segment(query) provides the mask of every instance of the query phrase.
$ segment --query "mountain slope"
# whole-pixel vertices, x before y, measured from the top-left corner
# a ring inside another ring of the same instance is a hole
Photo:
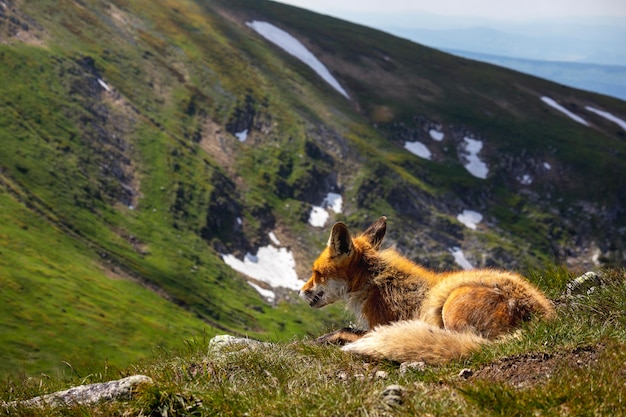
[[[250,278],[254,288],[224,262],[227,254],[259,265],[259,248],[271,248],[294,258],[293,274],[305,279],[310,262],[325,242],[327,231],[308,222],[312,207],[323,205],[330,193],[341,196],[341,210],[320,209],[331,221],[344,220],[357,228],[384,214],[390,218],[389,243],[421,263],[438,268],[456,268],[463,255],[471,265],[527,269],[553,262],[592,267],[595,260],[624,266],[625,137],[623,128],[586,106],[625,119],[626,103],[438,52],[370,29],[267,1],[173,1],[117,0],[109,2],[5,1],[2,6],[0,37],[0,172],[4,221],[0,225],[2,296],[4,371],[48,372],[62,368],[69,352],[101,362],[110,357],[120,366],[145,354],[162,341],[181,343],[191,333],[224,331],[280,339],[322,331],[327,324],[343,318],[337,310],[314,311],[295,301],[294,288],[272,288],[265,276]],[[347,93],[347,98],[298,58],[264,37],[249,24],[263,21],[290,34],[325,65]],[[584,126],[541,100],[547,96],[586,119]],[[456,217],[466,210],[480,212],[482,219],[474,230]],[[412,154],[407,143],[430,152],[430,160]],[[270,263],[270,278],[279,266]]]

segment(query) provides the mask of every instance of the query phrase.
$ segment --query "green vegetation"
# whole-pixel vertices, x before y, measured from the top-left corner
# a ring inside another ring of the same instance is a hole
[[[62,2],[57,9],[51,4],[13,11],[19,19],[31,14],[57,35],[46,37],[46,48],[17,43],[1,46],[0,77],[14,82],[1,84],[2,190],[2,316],[2,351],[6,354],[0,372],[52,375],[65,369],[64,361],[106,361],[111,366],[121,366],[150,355],[156,347],[180,343],[201,333],[212,335],[219,329],[278,341],[318,330],[325,320],[306,320],[311,313],[307,306],[283,305],[267,306],[257,293],[223,263],[213,249],[199,236],[209,214],[207,210],[212,194],[223,192],[213,186],[221,170],[194,140],[190,122],[200,123],[196,113],[208,114],[213,100],[219,100],[211,90],[220,86],[213,83],[199,84],[210,91],[199,91],[188,84],[170,84],[171,62],[162,62],[163,70],[148,60],[141,68],[141,52],[123,41],[109,24],[83,25],[83,21],[97,21],[93,11]],[[147,32],[141,32],[148,56],[159,57],[157,49],[163,47]],[[108,97],[98,82],[100,76],[124,95]],[[103,42],[99,48],[92,43],[115,40],[121,41],[114,53]],[[89,52],[102,56],[98,60],[84,58]],[[83,20],[68,24],[79,11]],[[254,204],[250,203],[248,213],[254,213]],[[148,77],[152,86],[140,81]],[[326,317],[339,316],[335,310]]]
[[[1,218],[3,225],[1,267],[3,273],[0,279],[2,289],[0,301],[4,313],[1,327],[3,352],[2,371],[49,372],[64,367],[63,361],[81,364],[93,358],[119,365],[127,365],[129,358],[144,358],[157,346],[169,346],[174,341],[193,337],[209,329],[194,317],[156,294],[143,289],[135,283],[102,268],[87,250],[39,217],[35,217],[22,205],[3,194],[0,198]]]

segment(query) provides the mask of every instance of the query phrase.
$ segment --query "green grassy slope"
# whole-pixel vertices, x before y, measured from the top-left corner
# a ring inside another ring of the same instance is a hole
[[[275,339],[317,331],[324,326],[305,306],[267,306],[259,295],[219,259],[218,254],[200,237],[217,179],[225,175],[192,138],[194,120],[183,112],[196,100],[198,112],[208,112],[206,101],[220,85],[193,81],[210,91],[200,91],[190,83],[170,84],[173,68],[158,52],[159,45],[149,32],[138,31],[145,50],[99,19],[100,5],[90,9],[67,3],[24,4],[15,16],[34,16],[44,27],[45,47],[14,42],[1,47],[1,78],[12,82],[1,83],[2,192],[4,216],[2,261],[3,299],[11,302],[3,303],[3,371],[49,373],[64,368],[62,361],[94,359],[121,366],[151,353],[157,345],[179,344],[196,333],[226,331]],[[116,88],[115,94],[108,94],[98,82],[102,78]],[[146,24],[157,24],[163,16],[144,16]],[[112,50],[102,51],[116,41],[118,47],[108,63]],[[96,49],[108,58],[89,58]],[[158,93],[151,89],[158,81],[164,83]],[[193,45],[185,51],[191,55],[198,53]],[[225,100],[236,100],[224,91]],[[140,55],[155,56],[153,62]]]
[[[89,250],[19,202],[4,193],[0,196],[3,229],[2,233],[1,280],[2,290],[0,302],[3,310],[2,333],[2,371],[50,372],[64,367],[62,360],[76,366],[100,366],[106,361],[115,366],[126,365],[130,358],[137,359],[145,357],[158,346],[178,345],[181,341],[210,330],[192,314],[182,310],[169,301],[145,289],[123,276],[115,276],[111,271],[107,272]]]

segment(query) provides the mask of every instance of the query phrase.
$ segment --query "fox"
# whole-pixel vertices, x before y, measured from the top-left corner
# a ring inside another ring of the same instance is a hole
[[[479,269],[443,272],[437,272],[424,267],[404,257],[394,248],[380,249],[387,227],[387,216],[382,216],[358,236],[353,237],[346,225],[339,221],[332,226],[327,246],[313,263],[311,276],[299,291],[299,296],[313,308],[320,308],[345,299],[347,309],[353,312],[356,318],[356,327],[347,327],[324,335],[316,339],[318,343],[342,345],[342,350],[376,359],[386,359],[397,362],[423,362],[429,364],[442,364],[465,358],[478,351],[485,345],[514,333],[522,324],[534,318],[548,320],[556,316],[554,305],[539,289],[517,273],[494,269]]]

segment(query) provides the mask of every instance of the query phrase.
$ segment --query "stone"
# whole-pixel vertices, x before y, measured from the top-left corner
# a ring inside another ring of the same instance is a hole
[[[602,285],[601,277],[597,272],[589,271],[574,279],[567,284],[566,295],[570,297],[589,295],[598,287]]]
[[[229,335],[219,335],[212,338],[209,342],[209,349],[220,350],[226,347],[237,345],[247,348],[268,347],[273,345],[267,342],[262,342],[257,340]]]
[[[400,364],[399,371],[400,375],[405,375],[409,370],[424,371],[426,368],[426,363],[421,361],[417,361],[419,362],[404,362]]]
[[[468,368],[464,368],[459,372],[458,376],[463,379],[467,379],[471,377],[474,373],[473,370],[472,370]]]
[[[389,385],[381,392],[381,396],[384,403],[391,406],[399,406],[403,404],[403,396],[406,390],[403,386],[399,385]]]
[[[57,392],[22,401],[15,401],[4,404],[6,408],[19,406],[24,407],[62,406],[77,405],[87,405],[97,403],[103,401],[117,401],[130,399],[137,386],[144,384],[153,384],[153,380],[149,377],[144,375],[134,375],[122,379],[101,383],[97,383],[73,387],[67,390]]]

